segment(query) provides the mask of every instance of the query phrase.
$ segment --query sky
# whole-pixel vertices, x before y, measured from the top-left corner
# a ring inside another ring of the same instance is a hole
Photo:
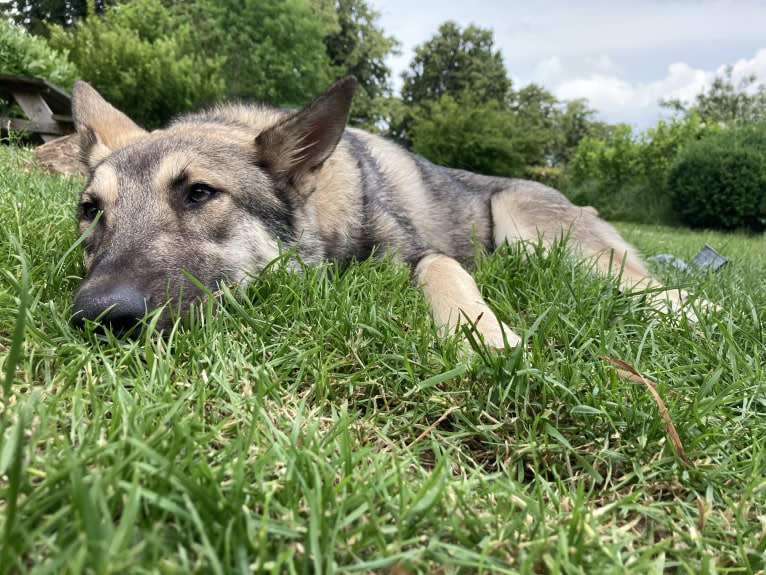
[[[397,90],[401,85],[400,75],[412,60],[415,47],[429,39],[445,20],[454,20],[463,27],[472,23],[493,30],[496,48],[501,51],[506,68],[516,88],[535,82],[541,84],[561,99],[587,98],[600,119],[613,123],[626,122],[643,129],[652,125],[662,116],[669,115],[658,106],[659,99],[678,98],[689,101],[729,65],[733,66],[735,81],[754,73],[760,82],[766,83],[766,0],[676,0],[672,1],[584,0],[463,0],[370,0],[380,14],[379,25],[401,42],[401,55],[389,57]]]

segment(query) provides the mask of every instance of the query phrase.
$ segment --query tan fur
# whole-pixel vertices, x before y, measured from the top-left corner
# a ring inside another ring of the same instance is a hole
[[[97,199],[103,207],[104,211],[111,210],[117,202],[118,192],[118,184],[116,171],[108,166],[101,166],[94,174],[87,189],[83,192],[83,200],[93,199]],[[89,225],[87,222],[81,221],[78,226],[81,234],[85,232]]]
[[[433,254],[423,258],[417,266],[415,271],[418,282],[430,306],[433,318],[439,330],[445,335],[456,333],[461,325],[467,321],[474,325],[486,344],[496,349],[504,349],[506,340],[510,347],[516,347],[522,339],[507,326],[498,320],[481,295],[473,278],[456,260],[440,254]]]
[[[621,287],[626,290],[656,290],[651,295],[651,300],[655,308],[662,311],[668,307],[674,312],[683,311],[693,322],[697,319],[694,311],[684,305],[689,295],[682,290],[661,290],[658,282],[652,278],[635,249],[626,242],[613,227],[600,220],[594,208],[562,205],[553,209],[535,196],[506,192],[497,194],[491,200],[495,244],[522,242],[533,245],[542,240],[544,246],[549,247],[555,241],[566,237],[580,256],[593,259],[600,273],[620,278]]]
[[[396,183],[395,190],[399,192],[397,198],[403,211],[411,216],[416,228],[431,242],[440,235],[440,231],[433,228],[444,226],[442,221],[433,217],[434,206],[423,182],[419,175],[411,155],[404,152],[400,146],[386,140],[382,140],[368,133],[358,130],[352,132],[370,145],[373,157],[378,161],[382,171],[391,181]]]
[[[309,207],[322,215],[320,222],[320,233],[325,234],[330,234],[335,231],[345,235],[358,223],[362,215],[359,204],[361,174],[345,144],[341,141],[334,153],[326,162],[319,174],[316,191],[308,200]],[[346,242],[351,241],[350,237],[346,237]]]
[[[105,158],[111,151],[122,147],[128,143],[144,136],[147,132],[138,126],[127,116],[109,104],[90,86],[83,82],[77,82],[73,90],[73,98],[80,103],[79,107],[73,107],[75,125],[80,136],[83,150],[91,150],[88,159],[88,166],[91,170],[97,163]]]

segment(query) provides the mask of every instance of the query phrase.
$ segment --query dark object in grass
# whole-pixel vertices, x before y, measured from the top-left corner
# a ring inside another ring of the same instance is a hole
[[[693,259],[692,264],[697,268],[706,271],[717,271],[729,262],[728,260],[719,254],[710,246],[706,244],[703,247]]]
[[[695,256],[691,262],[691,266],[679,258],[670,254],[661,254],[648,258],[651,261],[674,267],[682,271],[690,271],[690,269],[700,271],[717,271],[727,264],[728,260],[716,252],[714,248],[706,244]]]

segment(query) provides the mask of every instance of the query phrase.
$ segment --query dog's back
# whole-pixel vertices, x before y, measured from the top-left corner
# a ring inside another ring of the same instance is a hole
[[[492,245],[491,220],[489,201],[493,193],[509,187],[509,180],[484,176],[436,165],[384,138],[358,129],[347,128],[335,150],[322,167],[317,186],[307,205],[298,210],[320,214],[319,229],[299,213],[295,219],[305,226],[301,232],[304,242],[303,257],[311,260],[327,258],[343,261],[351,258],[364,259],[375,250],[378,255],[391,250],[410,263],[417,262],[424,254],[432,252],[444,253],[464,262],[471,260],[475,241],[489,249]],[[250,145],[256,136],[289,116],[291,111],[261,105],[225,104],[206,111],[181,116],[168,127],[168,133],[190,133],[238,141],[244,146]]]

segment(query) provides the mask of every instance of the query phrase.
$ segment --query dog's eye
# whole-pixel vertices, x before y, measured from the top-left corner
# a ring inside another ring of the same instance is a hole
[[[80,211],[83,219],[90,221],[94,220],[100,210],[99,202],[92,200],[87,200],[80,203]]]
[[[205,184],[193,184],[189,189],[186,196],[186,205],[197,205],[205,202],[211,198],[216,194],[216,190]]]

